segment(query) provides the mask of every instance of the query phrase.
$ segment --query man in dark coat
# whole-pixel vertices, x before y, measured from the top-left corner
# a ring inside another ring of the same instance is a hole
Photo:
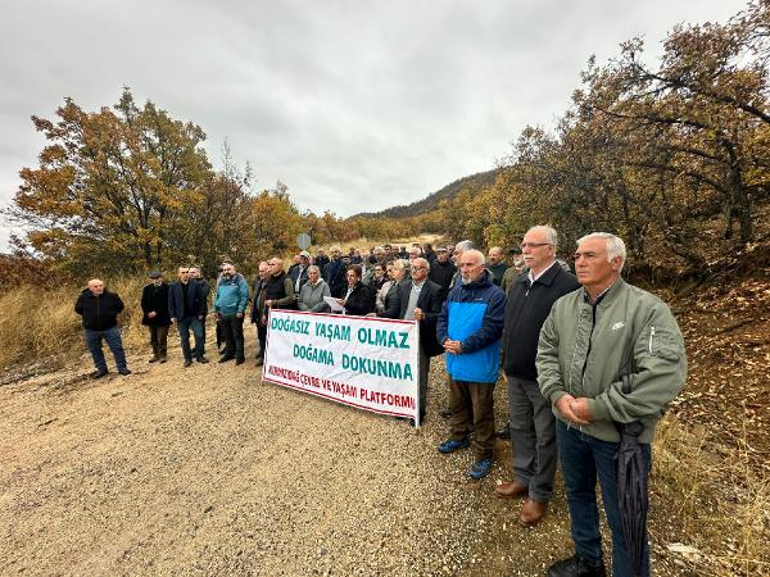
[[[153,355],[149,361],[151,363],[158,362],[165,363],[167,359],[167,341],[170,318],[168,310],[168,298],[169,286],[164,282],[161,271],[152,271],[149,275],[151,283],[144,287],[141,299],[141,306],[143,313],[142,324],[149,327]]]
[[[203,325],[207,309],[206,296],[202,285],[190,280],[189,267],[178,267],[179,280],[171,285],[169,289],[169,314],[171,321],[177,323],[184,357],[184,368],[189,367],[192,363],[192,353],[189,340],[189,334],[192,329],[195,341],[195,358],[199,363],[204,364],[209,362],[204,355],[203,340],[204,336]]]
[[[119,330],[117,326],[117,315],[123,311],[124,305],[118,294],[105,290],[103,281],[99,279],[93,279],[88,282],[88,287],[82,291],[75,304],[75,312],[82,317],[82,323],[85,333],[85,338],[96,369],[89,376],[95,380],[109,374],[102,348],[102,340],[105,340],[113,355],[119,373],[125,376],[132,373],[127,367],[126,359]]]
[[[332,297],[339,298],[344,296],[348,286],[347,277],[347,266],[342,258],[340,247],[335,246],[331,248],[332,261],[327,265],[327,276],[326,281],[329,286]]]
[[[428,278],[440,286],[442,290],[442,303],[446,298],[453,278],[457,271],[455,264],[451,260],[449,251],[446,246],[441,246],[436,249],[436,257],[431,266]]]
[[[549,226],[534,226],[527,232],[521,245],[528,270],[513,282],[508,292],[502,343],[504,359],[503,366],[508,384],[509,429],[513,448],[513,468],[515,479],[496,488],[495,495],[501,497],[525,497],[519,516],[519,523],[525,526],[533,526],[540,522],[552,494],[557,463],[555,421],[549,400],[543,397],[538,386],[535,362],[540,331],[555,301],[580,287],[576,278],[561,268],[555,260],[557,232]]]
[[[431,357],[444,353],[444,348],[438,343],[436,327],[438,318],[443,303],[441,286],[428,279],[428,274],[430,266],[426,258],[417,258],[412,261],[411,270],[411,280],[406,282],[401,286],[399,319],[419,321],[420,342],[419,369],[419,380],[420,422],[424,420],[426,412],[427,402],[428,377]]]

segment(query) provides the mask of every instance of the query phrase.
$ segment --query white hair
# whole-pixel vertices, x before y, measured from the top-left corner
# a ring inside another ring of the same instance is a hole
[[[558,243],[558,236],[556,230],[550,226],[546,225],[537,225],[532,227],[526,232],[533,232],[535,231],[543,233],[548,243],[556,247]]]
[[[455,251],[459,251],[463,252],[476,249],[475,243],[470,240],[463,240],[455,245]]]
[[[619,257],[621,258],[621,269],[626,260],[626,249],[624,241],[620,238],[610,233],[602,232],[595,232],[584,236],[577,241],[578,246],[585,241],[596,238],[605,240],[606,244],[608,262],[611,262],[614,258]]]
[[[412,261],[412,266],[419,263],[418,262],[418,261],[424,265],[427,271],[430,271],[430,264],[428,260],[419,256]]]
[[[469,250],[463,251],[463,256],[467,256],[469,255],[473,257],[476,263],[482,265],[486,264],[486,257],[482,252],[475,249],[471,249]]]

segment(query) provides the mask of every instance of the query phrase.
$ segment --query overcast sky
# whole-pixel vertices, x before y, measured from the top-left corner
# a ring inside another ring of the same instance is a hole
[[[227,137],[239,164],[251,163],[260,188],[272,187],[277,180],[284,181],[299,208],[321,212],[327,208],[342,216],[412,202],[463,176],[492,168],[496,159],[505,155],[523,127],[531,123],[549,127],[566,108],[591,53],[601,62],[618,53],[618,43],[643,34],[650,52],[657,52],[666,32],[679,22],[724,21],[746,5],[736,0],[530,0],[432,0],[266,1],[138,0],[128,1],[13,0],[3,2],[0,34],[0,205],[7,205],[19,185],[18,170],[32,165],[45,142],[29,121],[33,114],[51,119],[66,95],[88,111],[117,103],[123,85],[130,86],[138,103],[150,99],[174,118],[194,121],[207,133],[206,151],[216,167],[219,163],[221,146]],[[6,246],[9,228],[0,222],[0,251]]]

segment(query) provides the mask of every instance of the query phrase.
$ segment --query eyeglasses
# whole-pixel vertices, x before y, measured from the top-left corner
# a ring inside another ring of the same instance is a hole
[[[520,244],[520,248],[523,250],[526,248],[536,248],[544,246],[553,246],[553,244],[551,243],[538,243],[528,242],[524,242]]]

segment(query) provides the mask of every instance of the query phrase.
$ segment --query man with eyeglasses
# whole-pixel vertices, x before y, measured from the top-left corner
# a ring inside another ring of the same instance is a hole
[[[430,265],[425,258],[419,257],[412,260],[411,271],[411,280],[404,283],[400,288],[400,297],[399,318],[419,321],[420,342],[419,369],[419,400],[420,422],[425,419],[427,404],[428,376],[431,357],[444,353],[444,349],[438,342],[436,332],[436,326],[443,302],[442,295],[442,288],[436,283],[428,279]]]
[[[508,386],[509,431],[513,447],[513,461],[514,481],[500,484],[494,491],[496,496],[504,498],[524,497],[524,501],[521,507],[518,520],[523,526],[535,526],[542,518],[552,494],[557,463],[555,421],[549,400],[542,396],[538,386],[535,362],[540,331],[556,300],[580,287],[576,278],[556,264],[557,232],[549,226],[534,226],[525,235],[520,249],[528,269],[513,282],[508,291],[502,345],[504,353],[503,367]]]

